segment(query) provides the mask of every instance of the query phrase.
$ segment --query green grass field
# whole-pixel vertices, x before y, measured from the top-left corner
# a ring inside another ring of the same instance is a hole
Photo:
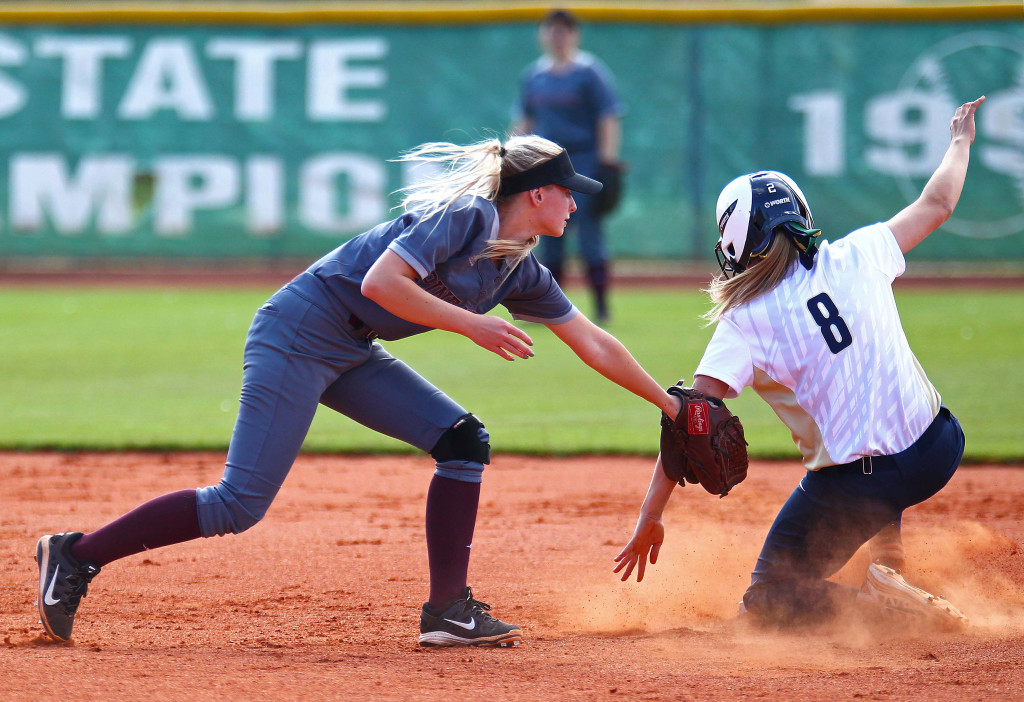
[[[238,406],[243,339],[254,311],[274,290],[172,289],[0,288],[0,449],[225,449]],[[545,327],[525,325],[535,342],[535,358],[507,363],[455,334],[436,332],[385,345],[484,421],[497,451],[554,454],[591,453],[657,453],[658,411],[584,367]],[[1024,325],[1024,291],[905,290],[896,294],[911,346],[946,402],[961,419],[968,438],[966,461],[1021,461],[1024,457],[1020,434],[1024,411],[1024,373],[1020,366]],[[706,306],[701,294],[689,291],[619,290],[614,297],[615,318],[609,330],[621,339],[656,379],[667,385],[693,372],[711,332],[697,319]],[[370,452],[411,450],[322,408],[305,443],[308,451]],[[729,406],[743,419],[753,457],[798,458],[787,430],[761,400],[749,389]],[[569,294],[584,301],[581,290]]]

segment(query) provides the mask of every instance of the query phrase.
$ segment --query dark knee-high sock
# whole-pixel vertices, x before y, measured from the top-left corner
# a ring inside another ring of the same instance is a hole
[[[448,601],[460,595],[467,584],[468,567],[480,492],[480,483],[469,483],[434,475],[428,490],[426,510],[426,535],[430,575],[430,587],[429,604],[436,609]]]
[[[72,544],[70,550],[73,557],[80,561],[92,563],[101,567],[112,561],[150,549],[195,539],[201,536],[198,519],[196,490],[192,489],[170,493],[147,502],[112,522],[91,533],[86,534]]]

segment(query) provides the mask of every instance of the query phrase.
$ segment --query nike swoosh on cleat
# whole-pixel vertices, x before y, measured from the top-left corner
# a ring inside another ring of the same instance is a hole
[[[465,623],[454,620],[448,619],[446,617],[445,621],[449,622],[464,629],[472,631],[475,627],[475,618],[471,617],[467,624]]]
[[[58,604],[61,600],[52,598],[54,588],[58,578],[59,572],[59,563],[55,569],[53,578],[51,580],[47,590],[44,595],[44,604],[51,606]]]

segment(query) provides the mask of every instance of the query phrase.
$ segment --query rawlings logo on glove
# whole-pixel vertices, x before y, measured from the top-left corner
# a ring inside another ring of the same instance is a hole
[[[694,402],[687,404],[688,416],[688,434],[708,434],[708,407],[706,402]]]
[[[684,486],[686,482],[702,485],[709,493],[723,497],[746,477],[748,465],[747,445],[740,420],[730,412],[721,399],[705,396],[691,388],[684,387],[681,382],[667,391],[681,399],[683,405],[676,419],[662,413],[661,454],[662,468],[668,478]]]

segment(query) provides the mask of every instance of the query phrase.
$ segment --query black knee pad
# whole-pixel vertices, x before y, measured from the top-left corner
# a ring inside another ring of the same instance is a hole
[[[484,425],[470,412],[458,419],[455,424],[444,433],[430,452],[431,456],[438,462],[457,460],[476,462],[489,465],[490,453],[489,435],[484,429]]]

